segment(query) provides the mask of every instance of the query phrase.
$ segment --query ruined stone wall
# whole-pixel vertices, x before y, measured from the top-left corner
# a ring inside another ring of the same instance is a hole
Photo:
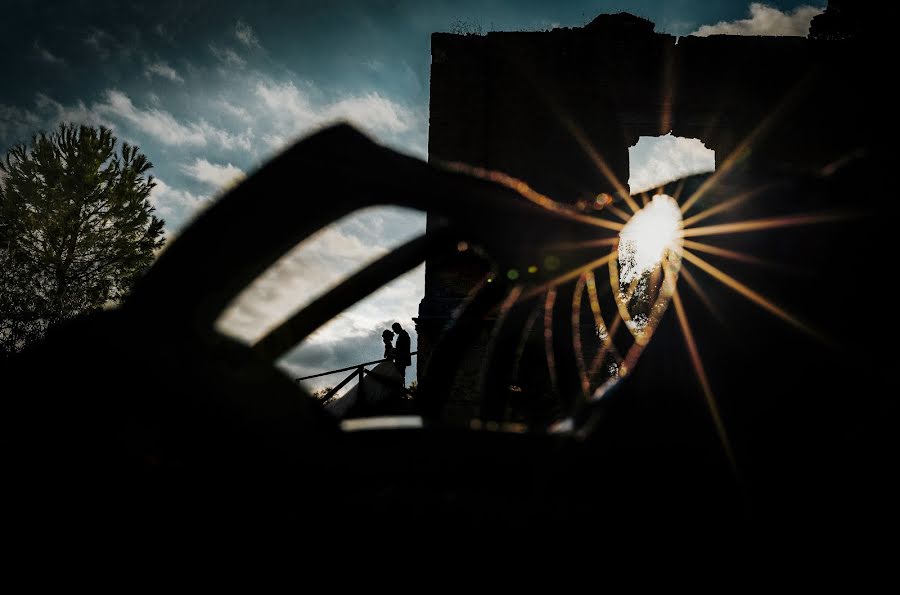
[[[604,173],[604,166],[621,185],[627,184],[629,172],[628,149],[642,136],[673,134],[699,139],[716,152],[717,167],[730,157],[743,168],[764,171],[814,171],[855,148],[861,115],[844,113],[863,81],[855,80],[846,42],[808,40],[804,38],[715,36],[678,38],[653,32],[652,23],[626,15],[613,15],[583,28],[542,32],[492,33],[482,36],[437,33],[432,36],[432,57],[429,156],[432,161],[452,161],[500,171],[521,179],[540,192],[565,203],[594,199],[601,191],[615,195],[617,184]],[[469,255],[454,262],[426,263],[426,293],[420,307],[419,327],[420,371],[425,371],[431,347],[452,313],[487,268]],[[474,373],[464,373],[457,388],[458,409],[468,414],[475,409],[464,401],[475,389]]]

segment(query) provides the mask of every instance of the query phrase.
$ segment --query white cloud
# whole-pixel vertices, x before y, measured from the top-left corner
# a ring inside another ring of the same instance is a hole
[[[183,221],[198,212],[208,204],[208,199],[184,190],[173,188],[159,178],[154,178],[155,185],[149,197],[150,202],[161,217],[176,217],[179,221]],[[172,227],[171,222],[167,222],[167,228]]]
[[[738,35],[797,36],[807,36],[812,18],[823,12],[824,8],[805,5],[796,8],[791,12],[785,12],[758,2],[750,4],[750,18],[730,22],[722,21],[714,25],[704,25],[691,34],[697,36],[706,36],[719,34]]]
[[[209,49],[218,60],[226,65],[241,68],[245,66],[246,60],[231,48],[221,48],[213,44],[209,44]]]
[[[242,107],[236,105],[224,99],[221,99],[215,102],[214,106],[230,116],[243,121],[248,122],[252,120],[252,116],[248,110]]]
[[[340,120],[346,120],[384,141],[424,156],[425,119],[406,106],[376,92],[347,95],[330,100],[323,99],[324,94],[311,86],[300,86],[292,81],[280,82],[244,77],[242,86],[251,92],[239,101],[228,95],[208,99],[208,116],[227,116],[233,127],[216,126],[203,117],[192,119],[177,117],[163,108],[153,94],[148,94],[146,103],[139,105],[126,93],[117,89],[107,89],[100,100],[88,105],[83,102],[65,105],[43,94],[37,94],[36,115],[32,114],[27,126],[29,135],[35,126],[69,122],[106,126],[140,145],[152,140],[174,147],[232,150],[240,150],[256,156],[280,150],[300,136],[313,132],[316,128]],[[13,123],[26,120],[25,110],[13,114],[13,108],[5,108],[0,121],[0,130],[6,138],[13,130]],[[181,76],[162,61],[148,66],[148,73],[181,81]],[[240,121],[243,131],[233,130],[234,120]]]
[[[290,82],[280,83],[266,81],[257,83],[256,94],[272,119],[280,124],[265,138],[272,147],[279,140],[305,133],[318,126],[338,120],[346,120],[363,129],[375,134],[401,134],[411,130],[415,116],[410,109],[375,92],[342,98],[330,103],[314,104],[309,93]]]
[[[262,137],[263,142],[271,149],[276,150],[276,151],[285,147],[288,143],[288,139],[284,136],[279,134],[274,133],[272,134],[267,134]]]
[[[250,48],[257,48],[261,47],[259,40],[252,28],[247,23],[242,20],[238,20],[235,27],[235,38],[244,45]]]
[[[413,118],[411,112],[404,107],[382,96],[375,91],[362,96],[350,97],[340,100],[327,108],[324,113],[325,119],[346,119],[366,129],[378,132],[400,133],[408,131]]]
[[[256,95],[262,100],[262,104],[275,119],[293,123],[294,129],[300,130],[309,128],[317,119],[317,115],[306,93],[300,91],[292,82],[282,83],[259,82],[256,87]]]
[[[244,151],[251,151],[254,135],[252,129],[248,128],[241,132],[237,132],[233,133],[221,128],[215,127],[202,119],[197,122],[189,125],[198,127],[203,133],[209,145],[217,146],[224,149],[233,150],[240,149]]]
[[[168,112],[157,108],[141,109],[136,107],[126,94],[117,90],[107,90],[105,102],[92,105],[92,111],[101,116],[128,123],[142,132],[167,145],[208,146],[218,146],[225,149],[239,149],[250,150],[252,133],[249,129],[243,133],[233,133],[213,126],[204,120],[182,123]]]
[[[39,59],[47,63],[57,65],[65,65],[65,60],[55,55],[50,51],[44,47],[36,40],[33,45],[35,51]]]
[[[244,178],[245,174],[241,169],[229,163],[225,165],[214,164],[205,159],[197,158],[191,165],[182,165],[180,168],[184,173],[197,180],[215,188],[225,188]]]
[[[103,125],[117,131],[120,124],[127,124],[142,133],[166,145],[193,147],[213,147],[229,150],[251,150],[254,134],[249,128],[242,132],[232,132],[212,125],[202,118],[195,121],[181,121],[168,112],[157,107],[143,108],[137,107],[126,93],[115,89],[105,91],[103,101],[97,102],[88,107],[81,101],[71,106],[66,106],[43,94],[37,94],[36,105],[39,111],[45,114],[45,119],[54,125],[58,122],[68,122]]]
[[[202,146],[208,143],[199,125],[185,125],[179,122],[168,112],[155,108],[143,110],[136,107],[128,96],[123,92],[116,90],[107,90],[105,102],[94,105],[95,112],[108,117],[113,117],[130,124],[139,130],[168,145],[193,145]]]
[[[156,215],[165,220],[165,233],[167,243],[187,227],[188,223],[197,215],[213,203],[209,196],[194,193],[180,188],[173,187],[158,178],[154,177],[155,186],[151,192],[149,199],[150,203],[156,210]]]
[[[145,77],[150,78],[154,75],[164,78],[177,83],[184,83],[184,79],[180,76],[176,70],[163,61],[158,61],[147,66],[145,70]]]
[[[54,127],[59,123],[68,123],[94,125],[101,125],[111,128],[113,124],[80,101],[73,105],[66,106],[39,92],[36,97],[36,106],[39,112],[49,117],[43,118],[46,127]]]
[[[676,137],[669,134],[661,137],[641,137],[636,146],[629,148],[630,174],[629,185],[632,193],[642,192],[691,174],[712,171],[715,167],[715,153],[704,146],[699,139]]]

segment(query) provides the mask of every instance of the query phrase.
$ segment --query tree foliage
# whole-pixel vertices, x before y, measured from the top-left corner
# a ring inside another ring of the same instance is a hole
[[[314,391],[311,396],[316,400],[323,401],[324,399],[332,389],[330,386]]]
[[[107,128],[61,125],[55,131],[34,136],[30,145],[19,143],[11,149],[0,163],[0,352],[15,352],[42,335],[50,324],[120,301],[129,291],[137,277],[152,263],[155,251],[163,245],[163,221],[154,216],[149,196],[155,184],[148,172],[153,164],[135,147],[125,143],[116,151],[117,140]]]

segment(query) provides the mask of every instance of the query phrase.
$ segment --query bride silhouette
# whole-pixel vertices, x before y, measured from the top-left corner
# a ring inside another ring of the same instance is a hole
[[[364,376],[362,382],[355,385],[341,397],[332,400],[325,405],[326,410],[339,418],[362,417],[392,413],[396,404],[400,402],[403,395],[403,377],[394,362],[395,349],[392,342],[395,333],[386,329],[382,334],[385,360],[378,364]]]

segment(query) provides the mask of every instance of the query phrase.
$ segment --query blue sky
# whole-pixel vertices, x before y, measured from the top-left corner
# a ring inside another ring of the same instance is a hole
[[[65,120],[113,127],[119,138],[137,144],[153,163],[158,185],[152,197],[170,235],[176,235],[199,209],[290,142],[335,119],[350,119],[377,139],[409,154],[426,158],[430,33],[453,30],[458,24],[483,30],[534,30],[581,26],[602,12],[628,11],[654,21],[658,31],[676,34],[805,34],[809,19],[824,7],[824,0],[754,3],[731,0],[617,1],[410,1],[404,0],[264,1],[257,2],[160,0],[151,3],[74,0],[59,2],[0,0],[0,51],[4,57],[4,83],[0,90],[0,150]],[[220,327],[248,341],[348,272],[425,229],[422,214],[381,208],[340,223],[291,254],[252,289],[221,321]],[[394,319],[410,329],[422,291],[422,269],[417,269],[322,329],[282,363],[294,373],[311,373],[380,357],[380,331]],[[669,139],[654,143],[641,143],[631,151],[633,177],[639,186],[708,166],[710,158],[697,143]]]

